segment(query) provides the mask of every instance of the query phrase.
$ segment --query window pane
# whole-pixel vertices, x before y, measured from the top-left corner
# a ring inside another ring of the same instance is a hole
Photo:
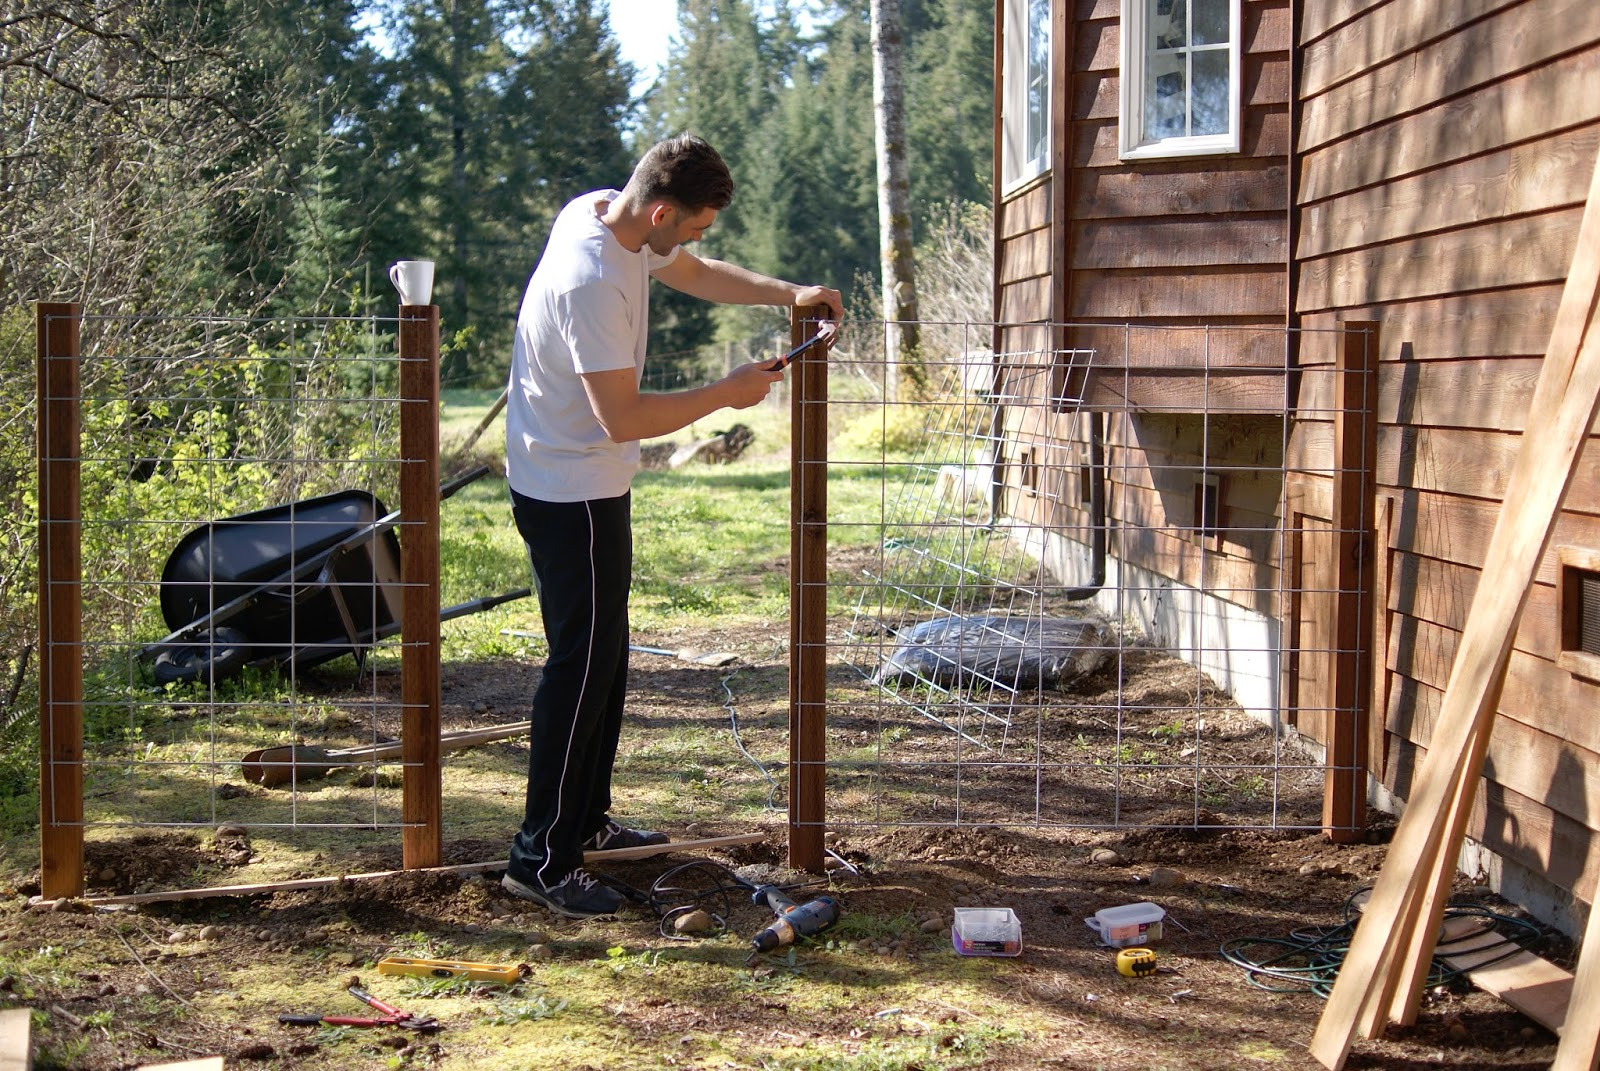
[[[1187,43],[1186,22],[1186,0],[1147,0],[1150,6],[1149,13],[1148,39],[1154,49],[1169,49],[1182,47]]]
[[[1146,139],[1153,140],[1185,136],[1185,79],[1183,54],[1175,55],[1160,55],[1151,57],[1147,67],[1145,96],[1144,132]]]
[[[1192,43],[1197,45],[1225,43],[1229,41],[1229,18],[1230,0],[1191,0],[1191,9],[1193,18]]]
[[[1031,162],[1042,160],[1047,150],[1048,84],[1042,80],[1028,86],[1026,159]]]
[[[1192,135],[1227,134],[1229,127],[1229,56],[1226,51],[1215,50],[1192,53],[1193,70]]]
[[[1031,162],[1042,161],[1048,148],[1050,22],[1050,0],[1030,0],[1028,12],[1028,73],[1026,109],[1027,118],[1026,157]]]

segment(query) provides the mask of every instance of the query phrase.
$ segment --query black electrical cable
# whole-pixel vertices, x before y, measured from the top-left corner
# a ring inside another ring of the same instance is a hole
[[[1330,994],[1359,916],[1357,901],[1371,889],[1365,886],[1352,894],[1345,904],[1345,922],[1335,926],[1294,930],[1285,938],[1259,936],[1231,939],[1218,948],[1224,959],[1245,971],[1247,984],[1267,991],[1288,993],[1309,992],[1325,998]],[[1528,921],[1476,906],[1451,902],[1444,914],[1445,919],[1466,917],[1483,919],[1505,939],[1505,950],[1500,955],[1475,965],[1474,969],[1514,956],[1542,937],[1538,927]],[[1439,941],[1426,983],[1429,987],[1448,985],[1466,973],[1446,966],[1440,959],[1461,942],[1481,937],[1481,929],[1459,940]]]
[[[705,910],[720,930],[726,930],[735,904],[734,893],[745,903],[760,886],[740,877],[727,867],[708,860],[695,860],[667,870],[653,883],[647,897],[648,904],[658,916],[660,935],[674,940],[693,941],[696,936],[677,933],[672,927],[678,917],[696,910]],[[823,879],[809,879],[787,884],[770,883],[785,891],[817,884]]]

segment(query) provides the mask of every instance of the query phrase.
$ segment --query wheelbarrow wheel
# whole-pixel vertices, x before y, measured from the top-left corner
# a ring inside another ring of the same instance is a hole
[[[157,653],[152,667],[156,682],[163,684],[202,681],[214,682],[230,676],[244,666],[249,657],[248,638],[243,631],[235,628],[220,626],[211,630],[206,641],[186,644],[169,644]]]

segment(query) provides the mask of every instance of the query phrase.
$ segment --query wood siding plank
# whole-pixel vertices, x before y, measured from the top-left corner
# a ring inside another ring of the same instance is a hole
[[[1338,341],[1337,322],[1345,317],[1379,319],[1383,324],[1384,358],[1390,362],[1403,355],[1407,360],[1421,361],[1469,357],[1542,356],[1561,298],[1562,285],[1551,283],[1498,292],[1488,292],[1364,306],[1340,314],[1320,310],[1302,315],[1299,353],[1301,367],[1330,364]]]
[[[1192,391],[1195,375],[1191,368],[1169,373],[1120,374],[1113,369],[1090,376],[1085,391],[1085,404],[1091,408],[1128,409],[1159,409],[1177,406],[1192,406]],[[1206,377],[1203,404],[1211,412],[1264,414],[1281,413],[1286,407],[1287,378],[1280,373],[1246,374],[1214,371]]]
[[[1589,127],[1451,164],[1446,168],[1363,189],[1303,208],[1296,254],[1302,261],[1335,252],[1438,231],[1464,227],[1499,218],[1582,205],[1586,192],[1583,167],[1600,150],[1600,129]],[[1449,189],[1450,196],[1440,196],[1440,188]]]
[[[1521,4],[1443,36],[1429,33],[1438,23],[1429,13],[1408,28],[1429,38],[1425,46],[1396,55],[1360,72],[1358,77],[1315,96],[1308,93],[1299,143],[1301,149],[1310,149],[1403,114],[1416,111],[1531,68],[1600,38],[1600,9],[1588,0],[1542,0],[1536,13]]]
[[[1349,309],[1382,301],[1461,294],[1470,291],[1561,281],[1565,278],[1581,210],[1573,208],[1514,221],[1498,221],[1299,263],[1299,310]]]
[[[1600,836],[1577,822],[1506,787],[1480,781],[1466,833],[1490,849],[1566,888],[1581,888],[1593,883],[1595,874],[1600,873]],[[1408,793],[1427,749],[1407,741],[1396,740],[1383,773],[1383,782],[1404,799]],[[1494,810],[1492,818],[1489,812],[1491,802]]]
[[[1390,0],[1320,0],[1303,6],[1307,9],[1302,13],[1299,37],[1301,44],[1307,44],[1340,26],[1355,19],[1363,13],[1383,5]]]
[[[1378,468],[1380,480],[1384,485],[1497,500],[1503,497],[1522,442],[1521,434],[1463,429],[1387,425],[1379,431]],[[1574,479],[1575,486],[1600,488],[1600,450],[1590,449],[1580,454]],[[1573,502],[1569,509],[1595,508],[1591,503]]]
[[[1240,152],[1227,159],[1248,158],[1266,160],[1273,164],[1282,164],[1290,144],[1287,105],[1268,108],[1245,109]],[[1117,136],[1117,124],[1113,119],[1072,123],[1072,149],[1070,160],[1074,168],[1111,168],[1121,166]],[[1192,171],[1197,167],[1196,162],[1215,158],[1189,158],[1185,166]]]
[[[1506,717],[1497,719],[1491,735],[1484,767],[1485,780],[1510,789],[1592,829],[1600,820],[1600,755],[1555,735],[1535,729],[1516,719],[1515,712],[1508,712]],[[1415,700],[1410,718],[1401,719],[1408,731],[1404,739],[1420,743],[1432,740],[1444,693],[1419,682],[1411,693]]]
[[[1001,304],[998,320],[1004,324],[1014,324],[1047,321],[1049,317],[1051,281],[1048,276],[1039,276],[1004,285],[1001,291]]]
[[[1046,227],[1051,223],[1049,183],[1048,179],[1002,201],[1000,238],[1004,239]]]
[[[1456,561],[1476,569],[1481,569],[1485,550],[1499,509],[1499,503],[1411,489],[1403,492],[1405,500],[1397,528],[1395,548],[1435,558]],[[1576,512],[1569,508],[1559,515],[1551,545],[1600,546],[1600,517]],[[1558,572],[1554,555],[1547,555],[1536,575],[1537,582],[1555,585]]]
[[[1107,218],[1285,212],[1287,205],[1286,166],[1253,160],[1228,158],[1214,161],[1203,182],[1197,182],[1193,174],[1168,165],[1145,164],[1136,168],[1108,169],[1098,168],[1079,171],[1071,209],[1073,219]]]
[[[1240,215],[1169,220],[1139,219],[1074,223],[1076,257],[1072,266],[1079,269],[1162,268],[1248,264],[1286,265],[1286,223],[1282,216],[1269,217]]]
[[[1570,742],[1587,751],[1600,753],[1600,726],[1594,718],[1574,719],[1571,710],[1592,710],[1600,699],[1600,685],[1574,676],[1552,662],[1523,651],[1514,651],[1508,664],[1507,677],[1498,710],[1500,714],[1530,728]],[[1404,627],[1395,629],[1384,656],[1390,669],[1442,693],[1461,638],[1461,631],[1414,618],[1405,620]],[[1393,731],[1420,741],[1427,738],[1411,734],[1405,725],[1395,725]],[[1592,819],[1600,824],[1600,814]]]
[[[1479,570],[1456,563],[1405,552],[1394,554],[1393,583],[1388,605],[1396,618],[1414,618],[1458,630],[1464,627],[1467,610],[1481,574]],[[1559,632],[1556,589],[1550,584],[1536,583],[1531,588],[1514,644],[1517,649],[1554,666],[1559,652]]]
[[[1447,163],[1544,136],[1600,118],[1600,93],[1586,92],[1600,77],[1600,50],[1588,50],[1494,84],[1470,95],[1445,101],[1412,115],[1375,126],[1342,141],[1299,155],[1299,200],[1304,205],[1369,185],[1388,182]]]
[[[1280,320],[1263,316],[1249,319],[1231,316],[1184,317],[1160,324],[1075,325],[1069,339],[1073,348],[1094,351],[1094,364],[1109,382],[1120,373],[1163,370],[1184,371],[1193,378],[1196,369],[1208,369],[1214,374],[1236,369],[1245,374],[1283,374],[1287,366],[1286,340]],[[1177,398],[1168,398],[1167,405],[1195,395],[1192,384]]]
[[[1050,273],[1052,253],[1052,230],[1042,229],[1005,239],[1001,244],[998,277],[1003,285]]]
[[[1440,4],[1435,0],[1397,0],[1380,6],[1359,22],[1347,23],[1339,29],[1304,45],[1301,93],[1306,99],[1406,52],[1451,33],[1463,25],[1505,7],[1521,4],[1524,0],[1457,0],[1449,4]],[[1316,22],[1317,16],[1307,14],[1307,29]]]
[[[1069,319],[1237,316],[1264,317],[1283,314],[1283,271],[1271,268],[1257,270],[1241,267],[1222,269],[1200,269],[1170,274],[1133,273],[1109,271],[1074,272]]]

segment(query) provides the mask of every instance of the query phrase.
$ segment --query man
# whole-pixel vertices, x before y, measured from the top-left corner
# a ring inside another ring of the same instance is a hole
[[[613,913],[622,897],[582,869],[583,850],[667,843],[665,834],[627,828],[612,819],[610,787],[625,699],[629,638],[627,612],[632,560],[630,485],[639,460],[639,440],[672,433],[722,408],[745,409],[760,403],[783,374],[762,362],[747,364],[706,386],[664,394],[641,394],[650,277],[703,300],[740,304],[827,305],[836,323],[843,313],[837,290],[793,284],[687,252],[731,201],[734,186],[723,160],[704,139],[684,134],[654,145],[639,163],[624,188],[584,194],[562,209],[524,295],[515,336],[507,405],[507,471],[517,528],[527,544],[538,583],[549,656],[533,700],[529,773],[524,820],[514,839],[503,888],[571,918]]]

